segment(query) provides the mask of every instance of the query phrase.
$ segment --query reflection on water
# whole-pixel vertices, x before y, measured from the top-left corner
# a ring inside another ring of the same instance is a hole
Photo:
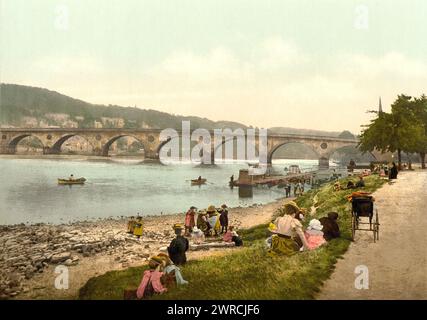
[[[29,223],[45,222],[60,223],[81,220],[132,215],[138,212],[143,215],[154,214],[184,212],[189,206],[193,205],[199,208],[204,208],[211,204],[220,205],[224,203],[230,206],[246,206],[256,203],[266,203],[283,196],[283,189],[271,188],[254,188],[250,197],[239,197],[239,188],[230,188],[228,182],[232,173],[237,179],[239,169],[247,168],[247,164],[225,164],[212,167],[196,167],[192,165],[175,165],[143,164],[133,161],[116,162],[34,159],[18,159],[2,158],[0,162],[0,224]],[[314,160],[293,160],[274,163],[274,169],[282,173],[284,167],[297,162],[303,168],[311,168],[318,163]],[[57,178],[67,178],[71,173],[76,177],[85,177],[88,181],[83,185],[63,186],[57,185]],[[207,184],[200,186],[191,186],[190,180],[200,175],[207,179]]]
[[[255,189],[251,186],[241,186],[238,188],[239,192],[239,197],[242,198],[252,198],[253,196],[253,189]]]

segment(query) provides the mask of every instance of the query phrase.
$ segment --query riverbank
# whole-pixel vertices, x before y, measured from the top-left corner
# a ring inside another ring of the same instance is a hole
[[[126,233],[127,219],[101,219],[97,221],[85,222],[57,225],[39,224],[26,226],[27,225],[0,226],[0,263],[2,267],[0,271],[0,298],[35,299],[73,299],[77,297],[78,291],[90,278],[112,270],[122,270],[132,266],[139,266],[147,261],[148,257],[158,252],[160,248],[168,245],[173,238],[173,231],[171,226],[176,223],[184,223],[184,214],[166,215],[143,217],[144,233],[140,240]],[[229,212],[230,224],[235,226],[239,229],[246,229],[270,220],[273,214],[284,201],[279,200],[268,204],[245,207],[231,208]],[[59,264],[69,266],[69,290],[57,290],[54,285],[56,276],[55,267]],[[207,251],[197,251],[189,253],[189,260],[199,259],[203,257],[222,254],[225,249],[211,249]]]
[[[264,241],[268,237],[267,224],[262,224],[243,230],[239,233],[243,238],[244,246],[238,250],[230,250],[220,256],[210,256],[205,259],[197,260],[191,260],[180,269],[185,279],[189,281],[188,285],[177,288],[172,288],[165,294],[152,296],[152,299],[184,300],[191,299],[210,299],[214,300],[229,299],[313,299],[325,280],[329,278],[337,261],[343,256],[351,242],[351,219],[350,206],[346,198],[353,190],[342,190],[335,193],[332,183],[328,183],[319,189],[310,191],[296,200],[301,207],[310,208],[305,224],[312,218],[319,218],[325,216],[329,211],[339,212],[339,223],[341,231],[341,237],[333,240],[320,248],[296,254],[291,257],[281,256],[274,257],[269,256]],[[123,291],[127,288],[136,288],[141,280],[141,275],[147,266],[140,266],[120,271],[112,271],[100,276],[92,278],[80,289],[79,299],[123,299]],[[372,192],[380,188],[386,181],[376,176],[370,176],[365,179],[366,184],[365,191]],[[340,181],[345,185],[348,179]]]

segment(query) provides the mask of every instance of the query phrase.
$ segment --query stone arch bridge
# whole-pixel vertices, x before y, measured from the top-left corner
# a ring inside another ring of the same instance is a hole
[[[101,156],[108,156],[109,148],[116,140],[122,137],[133,137],[140,142],[144,146],[145,156],[145,160],[151,160],[158,161],[160,150],[166,141],[160,141],[160,134],[162,130],[158,129],[85,129],[81,128],[77,129],[73,128],[0,128],[0,154],[15,154],[18,143],[23,139],[30,136],[38,139],[43,144],[43,154],[60,154],[62,145],[70,138],[76,136],[86,139],[93,149],[94,155]],[[328,167],[329,159],[334,151],[345,146],[357,146],[358,140],[354,139],[344,139],[325,136],[304,135],[290,134],[268,134],[267,139],[267,163],[271,164],[274,152],[280,147],[289,143],[301,143],[307,145],[313,149],[317,155],[320,167]],[[259,145],[258,136],[255,136],[255,144]],[[214,134],[212,130],[210,134],[213,142]],[[215,154],[213,147],[211,155]],[[182,133],[177,131],[178,135]],[[212,155],[212,164],[214,160]]]

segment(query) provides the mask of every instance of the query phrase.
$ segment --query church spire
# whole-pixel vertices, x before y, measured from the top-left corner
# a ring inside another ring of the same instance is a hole
[[[378,109],[379,114],[383,113],[382,105],[381,98],[380,96],[379,98],[379,111]]]

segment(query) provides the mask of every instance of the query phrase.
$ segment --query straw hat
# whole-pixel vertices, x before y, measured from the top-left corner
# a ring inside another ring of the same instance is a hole
[[[302,211],[300,207],[293,201],[289,201],[283,205],[283,209],[285,214],[296,214]]]
[[[165,260],[163,258],[158,255],[154,255],[156,256],[152,256],[149,261],[149,267],[153,269],[157,267],[158,265],[163,264],[161,263]]]
[[[210,205],[207,209],[206,212],[210,213],[211,212],[215,212],[216,210],[215,206],[214,205]]]
[[[323,228],[323,226],[320,221],[316,219],[312,219],[309,223],[309,224],[307,228],[309,230],[314,230],[321,231]]]
[[[182,230],[183,229],[183,225],[179,223],[177,223],[173,225],[173,229],[176,230]]]
[[[166,253],[160,252],[162,253],[158,253],[157,257],[163,261],[167,262],[165,263],[167,264],[171,264],[172,262],[169,257]]]
[[[220,207],[224,209],[228,207],[226,206],[228,205],[224,204]]]

